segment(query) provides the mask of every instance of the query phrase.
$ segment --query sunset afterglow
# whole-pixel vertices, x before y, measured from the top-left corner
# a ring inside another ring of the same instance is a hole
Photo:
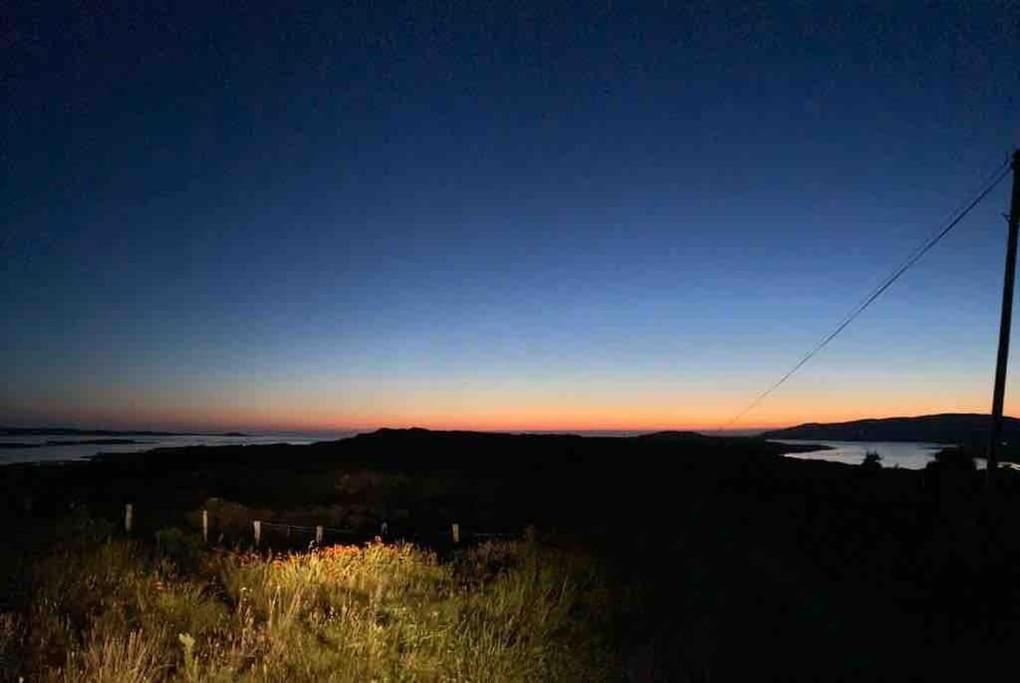
[[[962,47],[866,12],[846,27],[817,19],[809,6],[745,17],[768,41],[732,40],[724,8],[707,7],[631,17],[584,22],[520,19],[488,25],[485,15],[415,16],[424,29],[373,42],[357,30],[306,37],[314,68],[289,43],[243,42],[244,30],[207,44],[201,32],[163,36],[160,20],[126,37],[125,53],[147,55],[150,42],[167,47],[135,64],[94,49],[59,64],[26,68],[16,86],[25,115],[13,118],[8,158],[22,160],[4,187],[5,311],[0,327],[7,361],[0,366],[0,414],[6,424],[269,430],[338,430],[410,425],[473,429],[710,429],[730,419],[801,357],[982,183],[1020,133],[1003,85],[1016,80],[1015,61],[986,59],[993,45]],[[1008,188],[1003,183],[955,231],[793,379],[733,427],[746,428],[822,420],[989,409],[995,354]],[[322,18],[323,25],[411,25],[365,6]],[[76,91],[82,72],[94,83],[116,83],[116,90]],[[1006,410],[1020,408],[1020,383],[1009,381]],[[73,30],[102,46],[97,27],[87,21]],[[49,107],[54,90],[72,93],[68,107]],[[944,25],[958,27],[980,19],[965,12]]]

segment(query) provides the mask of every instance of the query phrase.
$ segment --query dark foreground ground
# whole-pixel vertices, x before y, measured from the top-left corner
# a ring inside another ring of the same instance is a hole
[[[612,641],[622,663],[618,676],[638,680],[995,680],[1013,676],[1020,638],[1020,490],[1015,473],[1003,472],[999,494],[989,502],[980,473],[949,466],[924,472],[859,467],[779,457],[777,446],[759,440],[670,434],[625,439],[384,430],[344,441],[304,446],[255,446],[177,449],[99,458],[92,462],[59,466],[11,466],[0,469],[7,559],[44,552],[47,525],[70,514],[121,521],[125,502],[134,504],[133,535],[143,540],[168,527],[195,529],[200,509],[210,510],[211,543],[250,545],[253,518],[295,527],[264,527],[262,545],[306,547],[308,527],[326,526],[325,542],[349,542],[377,534],[385,520],[389,538],[403,538],[451,554],[450,525],[457,521],[468,544],[492,532],[519,535],[528,526],[548,545],[582,550],[606,565],[622,596],[612,618]],[[30,560],[7,572],[3,609],[18,610],[33,598],[24,570]]]

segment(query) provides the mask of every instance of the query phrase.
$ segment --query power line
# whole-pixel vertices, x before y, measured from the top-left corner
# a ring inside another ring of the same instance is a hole
[[[952,214],[947,225],[916,248],[907,259],[878,285],[856,306],[844,317],[834,330],[825,336],[787,372],[758,396],[746,407],[715,431],[721,431],[733,425],[785,382],[837,336],[897,280],[965,218],[1010,172],[1010,163],[1007,159],[990,177],[992,178],[977,195],[974,199]]]

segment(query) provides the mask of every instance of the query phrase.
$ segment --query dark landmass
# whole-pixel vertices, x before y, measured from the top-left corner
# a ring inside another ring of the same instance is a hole
[[[645,443],[658,442],[670,442],[679,443],[689,446],[700,446],[714,448],[728,445],[729,446],[743,447],[749,443],[749,439],[762,439],[758,436],[751,437],[739,436],[710,436],[690,431],[662,431],[632,437]],[[828,450],[832,450],[832,447],[819,444],[774,444],[780,454],[799,453]]]
[[[474,532],[519,534],[530,524],[551,547],[582,548],[608,566],[614,584],[627,598],[612,617],[619,629],[606,634],[627,664],[647,673],[634,680],[900,680],[985,679],[1014,665],[1020,632],[1020,474],[1003,470],[998,497],[985,497],[982,474],[963,466],[915,471],[785,458],[791,448],[759,438],[706,436],[675,431],[628,438],[388,430],[312,445],[230,446],[159,449],[143,453],[102,455],[89,462],[0,467],[0,513],[7,516],[5,547],[34,547],[73,504],[75,514],[122,524],[125,502],[134,504],[134,537],[144,540],[169,527],[196,529],[201,509],[208,509],[213,538],[222,545],[251,545],[252,520],[348,530],[351,536],[327,538],[327,543],[372,537],[387,521],[389,537],[406,539],[450,556],[449,524],[458,522],[468,543]],[[263,529],[263,546],[306,548],[309,536],[269,526]],[[8,577],[0,584],[15,592],[18,582]]]
[[[104,439],[64,440],[50,440],[40,443],[0,443],[0,449],[29,448],[36,448],[54,446],[93,445],[111,445],[134,444],[140,444],[146,442],[129,439],[106,438]]]
[[[923,442],[982,447],[986,446],[990,425],[990,416],[986,414],[949,413],[922,416],[859,420],[837,423],[810,423],[788,428],[764,432],[760,436],[767,439],[795,439],[849,441]],[[1004,416],[1002,436],[1004,442],[1020,442],[1020,419]]]

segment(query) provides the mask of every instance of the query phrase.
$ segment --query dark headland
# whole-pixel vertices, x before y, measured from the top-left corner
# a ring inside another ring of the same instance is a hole
[[[868,419],[834,423],[807,423],[792,427],[763,432],[760,436],[767,439],[791,439],[847,441],[925,442],[969,446],[985,446],[987,442],[991,417],[987,414],[961,413],[946,413],[911,417]],[[1002,434],[1003,442],[1020,442],[1020,419],[1004,416]]]

